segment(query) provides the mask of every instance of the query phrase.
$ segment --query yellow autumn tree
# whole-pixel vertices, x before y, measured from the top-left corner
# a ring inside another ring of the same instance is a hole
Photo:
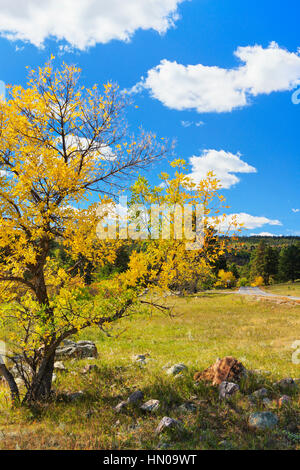
[[[236,284],[236,279],[233,274],[233,273],[229,271],[227,272],[222,269],[222,270],[219,271],[218,275],[218,279],[216,283],[215,284],[216,287],[220,287],[229,288],[234,287]]]
[[[6,333],[5,340],[28,390],[23,401],[28,402],[47,398],[50,393],[56,347],[67,337],[90,325],[102,325],[120,318],[132,304],[136,295],[132,289],[121,290],[117,285],[104,288],[102,300],[98,302],[91,297],[76,269],[78,259],[83,256],[97,265],[113,261],[120,241],[116,240],[105,242],[97,239],[95,229],[99,220],[95,204],[87,204],[92,194],[99,193],[101,198],[111,197],[134,170],[142,168],[166,153],[165,145],[157,144],[154,136],[141,130],[138,137],[129,138],[124,118],[124,111],[129,104],[114,84],[108,83],[101,87],[86,88],[80,84],[80,69],[65,64],[59,69],[54,69],[53,56],[44,68],[29,71],[29,80],[26,87],[14,86],[9,89],[9,96],[6,102],[0,102],[0,328]],[[72,267],[68,270],[62,268],[51,255],[51,247],[57,242],[61,243],[72,260]],[[19,392],[15,380],[5,364],[1,364],[0,369],[10,385],[12,397],[18,400]]]
[[[187,173],[184,160],[178,159],[173,161],[171,165],[175,170],[174,177],[164,172],[160,176],[162,183],[158,186],[152,188],[145,177],[140,177],[133,186],[130,205],[136,208],[130,219],[135,221],[141,243],[139,251],[134,251],[131,256],[128,271],[120,275],[120,281],[124,284],[130,286],[151,287],[157,290],[194,291],[200,278],[208,276],[214,263],[229,247],[229,240],[226,236],[227,232],[221,231],[226,217],[223,212],[225,208],[225,197],[219,194],[220,182],[211,171],[206,178],[196,184]],[[231,229],[241,230],[233,219]],[[146,230],[150,231],[147,238]]]

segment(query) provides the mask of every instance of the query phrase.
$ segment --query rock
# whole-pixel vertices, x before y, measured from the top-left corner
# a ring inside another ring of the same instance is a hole
[[[92,358],[90,357],[96,358],[98,355],[96,346],[94,342],[90,341],[78,341],[77,343],[69,340],[64,340],[63,345],[57,348],[55,357],[59,360],[65,358],[75,358],[79,359],[88,358]]]
[[[174,429],[180,429],[182,425],[181,424],[178,420],[168,417],[163,417],[158,426],[156,429],[156,433],[159,434],[165,431],[165,430]]]
[[[78,400],[80,400],[86,396],[86,395],[82,390],[75,392],[66,392],[58,393],[54,391],[51,392],[51,393],[56,400],[60,402],[62,401],[65,402],[74,402]]]
[[[25,374],[25,376],[30,377],[32,376],[32,371],[29,365],[24,363],[22,360],[20,361],[18,361],[18,366],[15,364],[10,370],[11,374],[15,377],[13,378],[21,378],[22,380],[21,373],[18,371],[20,370],[24,372]]]
[[[140,407],[143,411],[154,412],[160,407],[160,403],[159,400],[151,399],[146,402]]]
[[[281,407],[287,405],[291,402],[291,398],[288,396],[287,395],[283,395],[278,401],[278,406]]]
[[[205,381],[212,382],[213,385],[220,385],[223,381],[236,383],[240,381],[243,376],[244,378],[247,374],[247,371],[241,362],[231,356],[227,356],[222,359],[218,359],[214,364],[202,372],[199,372],[194,375],[194,381]]]
[[[260,389],[259,389],[252,394],[255,398],[260,399],[266,398],[268,395],[268,390],[266,388],[262,388]]]
[[[94,371],[95,372],[99,369],[97,365],[95,364],[89,364],[85,366],[82,371],[82,374],[87,374]]]
[[[179,364],[176,364],[167,369],[166,372],[169,375],[173,375],[175,376],[181,372],[188,369],[186,365],[182,363],[177,363]]]
[[[263,398],[262,402],[265,407],[267,408],[272,406],[272,401],[268,398]]]
[[[239,391],[239,387],[237,384],[230,382],[223,381],[219,386],[219,398],[222,399],[227,399],[229,398]]]
[[[275,427],[278,423],[278,418],[274,413],[270,412],[257,412],[251,414],[248,422],[250,427],[254,429],[261,430],[271,429]]]
[[[287,391],[292,391],[296,389],[297,389],[297,385],[293,379],[289,377],[281,380],[273,384],[276,387],[280,389],[280,391],[284,392]]]
[[[184,403],[178,407],[178,409],[180,412],[187,413],[195,413],[197,410],[197,406],[194,404],[190,402],[186,402]]]
[[[72,401],[76,401],[83,398],[84,397],[84,393],[83,391],[80,391],[72,393],[69,395],[70,400]]]
[[[271,375],[271,371],[267,370],[257,369],[253,369],[255,370],[248,371],[254,374],[261,375]]]
[[[54,364],[54,368],[55,370],[66,371],[66,369],[62,361],[56,361]]]
[[[132,357],[133,361],[137,362],[140,361],[146,361],[147,357],[146,355],[142,354],[137,354],[139,355],[135,355]]]
[[[115,411],[119,413],[124,410],[127,406],[128,402],[127,401],[123,401],[121,402],[115,407]]]
[[[136,403],[144,398],[144,393],[142,391],[138,390],[138,391],[133,392],[129,397],[127,401],[129,403],[135,404]]]
[[[184,375],[181,371],[181,373],[175,375],[174,378],[176,380],[182,379],[184,376]]]

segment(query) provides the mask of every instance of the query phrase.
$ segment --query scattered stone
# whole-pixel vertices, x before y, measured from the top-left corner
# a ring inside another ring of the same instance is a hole
[[[82,374],[87,374],[91,372],[95,372],[99,369],[97,365],[95,364],[89,364],[85,366],[82,371]]]
[[[180,373],[175,375],[174,378],[175,380],[182,379],[184,376],[182,372]]]
[[[202,372],[199,372],[194,375],[194,381],[205,381],[212,382],[213,385],[219,385],[223,382],[226,381],[235,383],[240,381],[243,376],[244,378],[247,374],[247,371],[241,362],[231,356],[227,356],[222,359],[218,359],[215,364],[214,364],[207,369]]]
[[[263,398],[262,402],[265,407],[268,408],[272,406],[272,401],[268,398]]]
[[[115,407],[115,411],[119,413],[124,410],[127,406],[128,402],[127,401],[123,401],[121,402]]]
[[[55,357],[59,360],[65,358],[75,358],[79,359],[88,358],[96,358],[98,355],[97,349],[95,343],[91,341],[86,341],[84,340],[76,342],[69,340],[64,340],[63,345],[57,348]]]
[[[230,382],[223,381],[219,386],[219,398],[222,399],[227,399],[229,398],[239,391],[239,387],[237,384]]]
[[[154,412],[160,407],[160,403],[159,400],[151,399],[146,402],[140,407],[143,411]]]
[[[177,375],[181,372],[188,369],[186,365],[182,363],[177,363],[179,364],[176,364],[167,369],[166,372],[168,375],[172,375],[176,376]]]
[[[138,391],[133,392],[129,397],[127,401],[129,403],[135,404],[136,403],[144,398],[144,393],[142,391],[138,390]]]
[[[54,368],[55,370],[66,371],[66,369],[62,361],[56,361],[54,364]]]
[[[295,390],[297,387],[297,385],[293,379],[289,377],[281,380],[273,384],[275,387],[279,388],[281,392],[291,391]]]
[[[11,374],[15,377],[13,378],[20,378],[22,379],[21,373],[19,371],[23,372],[26,375],[24,376],[31,377],[32,375],[32,371],[29,365],[25,363],[22,360],[18,361],[18,366],[16,363],[10,370]]]
[[[283,395],[278,401],[278,406],[281,407],[287,405],[291,402],[291,398],[288,396],[287,395]]]
[[[266,388],[262,388],[260,389],[259,389],[252,394],[255,398],[260,399],[266,398],[268,395],[268,390]]]
[[[180,429],[182,425],[181,424],[178,420],[168,417],[163,417],[158,426],[156,429],[156,433],[159,434],[165,431],[165,430],[174,429]]]
[[[260,430],[271,429],[275,427],[278,423],[278,418],[274,413],[270,412],[257,412],[251,414],[248,422],[250,427],[254,429]]]
[[[261,375],[271,375],[271,371],[267,370],[257,369],[253,369],[255,370],[248,371],[254,374]]]
[[[82,391],[77,391],[79,392],[68,393],[67,396],[68,400],[72,401],[76,401],[82,399],[84,396],[84,392]]]
[[[146,361],[147,357],[146,355],[142,354],[137,354],[139,355],[135,355],[132,357],[133,361]]]
[[[184,403],[178,407],[178,409],[180,412],[187,413],[195,413],[197,410],[197,406],[194,404],[190,402],[186,402]]]

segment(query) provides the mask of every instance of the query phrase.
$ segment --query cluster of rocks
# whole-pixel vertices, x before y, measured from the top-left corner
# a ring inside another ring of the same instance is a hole
[[[194,375],[195,386],[201,381],[210,383],[214,386],[218,386],[219,399],[223,401],[231,400],[236,393],[241,393],[240,382],[250,376],[250,374],[266,375],[270,375],[270,371],[248,371],[241,362],[231,356],[228,356],[218,360],[208,368]],[[288,393],[293,393],[297,388],[299,384],[297,381],[291,378],[285,378],[273,384],[272,391],[264,387],[255,390],[248,398],[250,403],[254,405],[260,403],[267,408],[288,406],[292,400]],[[150,399],[142,404],[144,396],[140,390],[130,395],[128,399],[119,403],[114,409],[119,412],[127,408],[129,404],[138,404],[140,409],[145,412],[152,413],[156,412],[161,405],[158,399]],[[248,418],[248,424],[250,428],[258,430],[271,429],[278,425],[278,416],[272,411],[252,412]],[[162,367],[166,374],[175,378],[182,376],[184,371],[188,369],[186,365],[182,363],[173,364],[169,363]],[[167,429],[175,428],[179,429],[183,425],[178,420],[165,416],[161,421],[157,429],[157,433],[160,433]],[[197,406],[192,402],[186,402],[177,407],[178,413],[193,413],[197,411]],[[149,355],[141,354],[133,357],[134,361],[139,362],[146,363]],[[277,398],[272,400],[270,396],[277,392]]]
[[[199,372],[194,376],[195,382],[203,381],[210,382],[214,385],[218,385],[219,389],[219,396],[220,400],[228,400],[240,390],[239,382],[244,378],[248,376],[250,372],[236,359],[230,356],[221,359],[219,359],[211,366],[203,372]],[[255,391],[248,397],[251,404],[255,404],[260,401],[266,407],[274,406],[279,407],[287,406],[291,403],[291,398],[287,393],[292,393],[298,389],[298,382],[291,378],[285,378],[273,384],[273,388],[280,393],[285,393],[273,401],[269,398],[270,392],[264,387]],[[259,412],[251,413],[248,420],[248,424],[250,428],[260,430],[271,429],[278,424],[278,416],[269,410],[264,412]],[[229,382],[228,378],[232,379]]]
[[[55,356],[57,360],[75,358],[79,359],[90,358],[97,358],[98,356],[97,348],[94,342],[85,340],[83,340],[76,342],[69,340],[65,340],[61,346],[57,348],[56,352],[56,356]]]
[[[57,348],[55,357],[54,370],[52,381],[54,383],[57,377],[56,372],[68,372],[62,360],[63,359],[93,359],[98,357],[97,347],[93,341],[82,340],[77,342],[69,340],[65,340],[59,348]],[[29,365],[25,363],[23,358],[20,356],[13,357],[14,364],[10,371],[14,377],[17,385],[21,388],[24,384],[22,374],[29,379],[32,375],[32,371]],[[82,371],[83,375],[97,370],[97,365],[93,364],[87,364]]]

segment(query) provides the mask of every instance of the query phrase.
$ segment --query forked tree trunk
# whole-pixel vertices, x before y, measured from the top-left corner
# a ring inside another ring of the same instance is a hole
[[[34,376],[29,389],[26,394],[22,402],[28,404],[35,402],[43,401],[48,399],[51,392],[53,372],[54,368],[55,352],[50,355],[45,357],[42,362],[36,376]]]

